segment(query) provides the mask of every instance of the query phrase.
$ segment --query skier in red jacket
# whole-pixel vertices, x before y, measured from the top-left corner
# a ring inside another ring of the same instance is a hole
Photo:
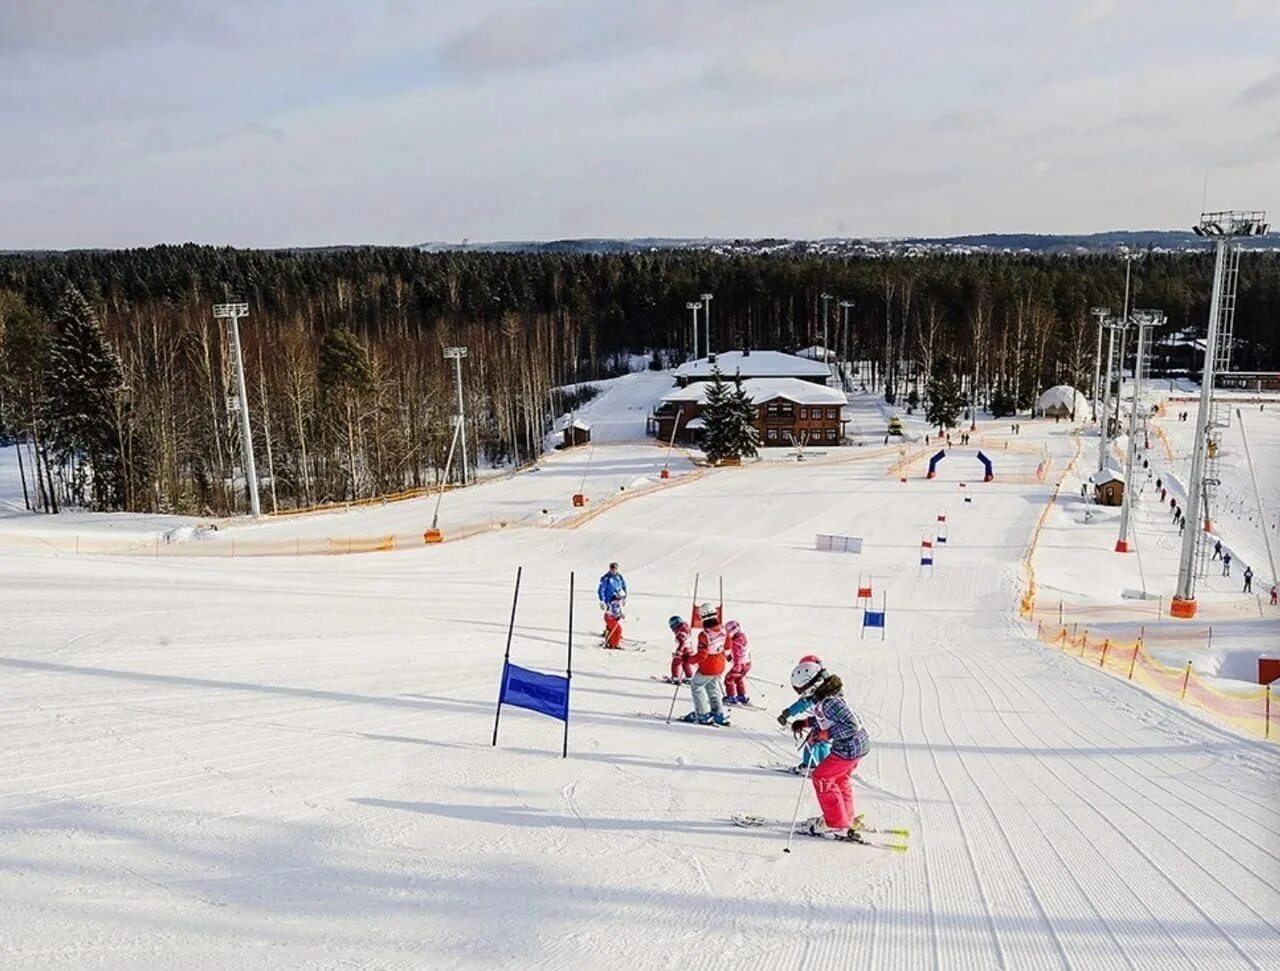
[[[727,636],[720,625],[717,610],[705,602],[698,608],[703,627],[697,638],[697,650],[692,659],[697,668],[690,684],[695,710],[684,716],[683,721],[726,726],[730,723],[721,705],[722,688],[720,680],[726,669],[726,651],[729,647]]]
[[[671,660],[669,682],[687,683],[694,674],[693,657],[698,649],[689,624],[680,616],[672,616],[669,620],[669,626],[675,639],[675,645]]]

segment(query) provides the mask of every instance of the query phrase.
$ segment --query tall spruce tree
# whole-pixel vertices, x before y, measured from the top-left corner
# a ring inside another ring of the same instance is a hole
[[[737,379],[728,399],[728,407],[732,416],[731,435],[732,454],[740,458],[757,456],[760,442],[756,422],[758,414],[757,406],[743,387],[741,379]]]
[[[730,401],[730,390],[717,366],[712,371],[712,377],[707,387],[706,400],[701,410],[701,417],[705,426],[703,436],[703,450],[709,460],[716,462],[734,455],[734,447],[736,419]]]
[[[941,430],[954,426],[959,416],[964,404],[959,385],[954,375],[949,361],[938,361],[927,386],[928,403],[926,409],[926,418],[930,424]]]
[[[72,470],[70,490],[73,500],[99,510],[122,508],[123,502],[123,475],[117,407],[124,380],[120,359],[106,338],[92,308],[78,289],[68,284],[52,316],[55,334],[51,349],[47,380],[52,443],[59,459]]]

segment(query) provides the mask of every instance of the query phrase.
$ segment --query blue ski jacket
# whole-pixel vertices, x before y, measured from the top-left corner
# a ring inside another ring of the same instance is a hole
[[[598,600],[607,606],[615,596],[625,600],[627,593],[627,587],[625,579],[621,573],[615,574],[607,572],[601,577],[598,588]]]

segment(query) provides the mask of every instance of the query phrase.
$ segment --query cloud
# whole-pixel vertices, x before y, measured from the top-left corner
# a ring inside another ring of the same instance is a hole
[[[1234,99],[1233,104],[1237,106],[1253,106],[1267,102],[1280,95],[1280,70],[1277,71],[1249,85]]]

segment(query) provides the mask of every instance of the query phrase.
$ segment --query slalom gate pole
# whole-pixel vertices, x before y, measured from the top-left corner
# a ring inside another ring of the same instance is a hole
[[[719,578],[719,612],[718,619],[722,625],[724,622],[724,587],[723,578],[722,574]]]
[[[789,854],[792,841],[794,836],[795,828],[801,803],[803,798],[804,792],[807,787],[811,770],[810,760],[806,758],[805,772],[802,778],[802,783],[798,794],[792,821],[787,840],[783,852]]]
[[[573,623],[573,607],[575,574],[571,570],[569,588],[568,625],[567,646],[566,675],[566,697],[568,697],[569,684],[571,680],[572,667]],[[567,751],[569,728],[568,710],[566,705],[566,714],[564,728],[562,758],[567,758]]]
[[[694,586],[692,604],[690,622],[690,628],[694,626],[693,622],[697,616],[697,599],[700,577],[700,573],[695,573],[695,582]]]
[[[522,565],[517,570],[512,608],[504,657],[503,672],[502,676],[504,685],[506,677],[510,654],[522,571]],[[499,698],[496,710],[492,746],[496,747],[502,703],[501,704],[502,692],[500,687]]]

